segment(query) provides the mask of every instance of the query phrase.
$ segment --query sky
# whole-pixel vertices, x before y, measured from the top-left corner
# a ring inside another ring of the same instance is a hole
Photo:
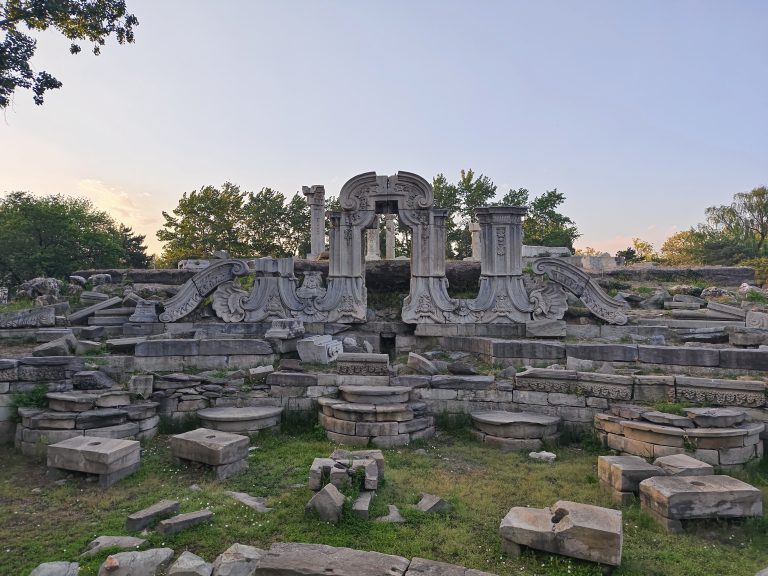
[[[46,94],[44,106],[34,106],[30,91],[20,91],[0,119],[0,193],[20,190],[86,197],[147,238],[151,252],[161,252],[155,233],[184,192],[229,181],[248,191],[270,187],[290,196],[304,185],[324,184],[328,195],[336,195],[347,179],[366,170],[388,175],[404,169],[429,179],[441,172],[454,182],[462,169],[472,169],[497,183],[499,198],[511,188],[528,188],[534,197],[555,187],[567,197],[561,211],[574,220],[582,234],[576,245],[615,253],[639,237],[659,247],[668,236],[703,221],[705,207],[729,203],[734,195],[768,183],[768,1],[659,0],[501,1],[401,0],[375,1],[127,0],[128,9],[139,18],[135,44],[119,46],[112,38],[96,58],[85,45],[81,55],[69,55],[68,42],[52,29],[39,34],[33,66],[59,77],[64,87]]]

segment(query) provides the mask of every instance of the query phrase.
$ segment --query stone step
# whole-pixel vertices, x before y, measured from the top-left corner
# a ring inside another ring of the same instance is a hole
[[[214,513],[209,510],[205,509],[199,511],[182,514],[177,515],[159,522],[157,529],[158,533],[165,535],[169,535],[177,533],[185,529],[205,522],[213,518]]]
[[[406,403],[392,404],[360,404],[341,402],[329,405],[330,414],[327,413],[327,407],[323,407],[323,413],[338,419],[351,421],[370,422],[402,422],[414,419],[414,412]]]
[[[99,310],[97,310],[94,314],[95,317],[109,316],[128,316],[132,315],[135,311],[135,307],[118,307],[114,308]]]
[[[412,389],[410,387],[396,386],[340,386],[339,390],[343,399],[350,403],[371,404],[375,405],[384,404],[399,404],[407,402]]]
[[[111,316],[93,316],[88,319],[88,324],[92,326],[118,326],[122,327],[123,324],[127,322],[127,316]]]
[[[538,439],[556,434],[561,419],[559,417],[540,414],[521,412],[491,411],[475,412],[471,414],[474,427],[484,433],[501,438],[528,439]]]
[[[254,407],[235,408],[229,407],[199,409],[197,414],[203,427],[225,432],[253,433],[265,429],[275,429],[279,428],[283,407],[258,406]]]

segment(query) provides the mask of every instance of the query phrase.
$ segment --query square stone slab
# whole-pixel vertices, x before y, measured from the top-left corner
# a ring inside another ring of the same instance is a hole
[[[82,436],[77,436],[49,446],[47,452],[47,467],[101,475],[108,474],[138,464],[140,456],[140,445],[139,441]]]
[[[712,465],[701,461],[686,454],[677,454],[661,457],[656,459],[653,464],[663,469],[668,476],[693,476],[714,475],[714,469]]]
[[[737,479],[724,475],[712,475],[710,476],[662,476],[650,478],[640,483],[641,506],[662,517],[677,520],[762,516],[762,491]]]
[[[662,468],[648,463],[642,458],[637,456],[599,456],[598,461],[598,477],[600,481],[610,486],[615,490],[622,492],[638,492],[640,482],[648,478],[666,474]]]
[[[199,428],[188,432],[171,437],[170,444],[172,453],[174,457],[214,466],[228,464],[248,458],[249,438],[241,435],[204,428]]]

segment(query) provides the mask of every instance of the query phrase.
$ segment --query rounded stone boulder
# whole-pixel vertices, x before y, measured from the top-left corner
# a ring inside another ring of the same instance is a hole
[[[239,432],[243,433],[256,432],[266,429],[275,429],[279,427],[283,408],[270,406],[256,406],[239,408],[230,407],[210,408],[199,410],[197,414],[203,427],[226,432]]]
[[[490,411],[472,413],[471,417],[475,428],[486,434],[502,438],[527,439],[538,439],[551,436],[557,433],[558,426],[561,420],[559,417],[540,414],[521,412]]]

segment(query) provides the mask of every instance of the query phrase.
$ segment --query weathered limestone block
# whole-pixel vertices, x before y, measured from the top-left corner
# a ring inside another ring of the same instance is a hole
[[[338,461],[365,460],[374,460],[377,466],[378,481],[384,480],[385,462],[382,451],[377,449],[352,451],[341,449],[336,449],[330,456],[331,460]]]
[[[494,576],[493,574],[446,563],[415,557],[411,561],[405,576]]]
[[[766,406],[766,386],[764,382],[760,381],[713,379],[686,376],[675,376],[677,399],[703,404],[711,404],[734,407],[735,406],[753,408]]]
[[[74,388],[77,390],[87,390],[110,389],[116,385],[114,381],[105,373],[97,370],[90,370],[86,371],[80,371],[75,373],[72,378]]]
[[[382,376],[389,376],[389,358],[387,354],[364,353],[358,353],[342,352],[337,358],[337,373],[341,375]]]
[[[136,548],[146,543],[145,539],[128,536],[110,536],[104,535],[96,538],[87,545],[85,552],[80,555],[83,557],[88,557],[96,555],[102,550],[107,548],[116,547],[123,549]]]
[[[564,320],[546,319],[527,321],[525,324],[526,338],[561,338],[566,336],[566,324]]]
[[[126,423],[98,428],[94,428],[83,430],[83,435],[103,438],[122,439],[120,438],[131,439],[135,439],[135,437],[140,431],[139,425],[133,422],[126,422]]]
[[[339,389],[342,399],[348,402],[362,404],[371,404],[375,405],[384,404],[401,404],[408,401],[411,390],[409,387],[383,386],[340,386]]]
[[[340,519],[344,503],[344,495],[331,483],[327,484],[313,496],[307,504],[307,508],[315,511],[322,521],[336,523]]]
[[[214,574],[217,576],[253,576],[257,565],[259,561],[266,553],[264,550],[243,544],[235,543],[216,558],[213,564],[214,568]]]
[[[693,420],[696,426],[706,428],[726,428],[738,425],[746,420],[747,416],[745,410],[730,408],[688,408],[685,411],[689,418]]]
[[[720,365],[720,350],[713,348],[703,348],[639,345],[638,348],[639,353],[638,360],[644,363],[677,365],[684,366],[693,366],[716,367]]]
[[[503,542],[503,546],[509,554],[516,555],[520,553],[520,546],[527,546],[535,549],[600,563],[610,566],[620,566],[623,542],[622,515],[620,511],[566,501],[558,501],[550,508],[537,509],[520,507],[513,507],[502,521],[499,529]]]
[[[368,519],[372,499],[375,494],[375,492],[368,490],[361,490],[359,495],[355,500],[352,507],[352,513],[356,516],[363,519]]]
[[[719,518],[732,518],[756,516],[762,516],[762,491],[737,479],[722,475],[710,475],[708,476],[669,476],[649,478],[640,483],[641,508],[648,512],[670,531],[680,531],[682,527],[679,521],[684,520]]]
[[[474,426],[486,434],[502,438],[509,438],[524,439],[535,438],[539,439],[556,433],[560,422],[560,417],[540,414],[520,412],[488,411],[486,412],[475,412],[471,414]]]
[[[615,500],[622,504],[630,504],[633,497],[639,490],[639,483],[647,478],[659,475],[665,475],[665,470],[655,465],[648,464],[644,459],[637,456],[598,456],[598,478],[601,485],[610,490]]]
[[[492,354],[494,358],[526,358],[544,360],[564,360],[566,356],[566,348],[564,344],[553,342],[543,342],[531,340],[492,340]]]
[[[127,413],[125,410],[113,408],[106,408],[102,409],[94,409],[79,413],[76,418],[75,424],[75,428],[86,430],[96,428],[104,428],[123,424],[127,419]]]
[[[135,576],[139,574],[147,576],[159,576],[170,563],[174,555],[174,551],[169,548],[161,548],[142,551],[123,552],[108,556],[99,569],[98,576]]]
[[[693,428],[694,424],[692,420],[686,417],[674,414],[660,412],[651,410],[643,413],[642,418],[652,423],[668,426],[674,426],[682,428]]]
[[[272,511],[272,508],[267,507],[267,499],[263,497],[255,497],[243,492],[238,492],[226,491],[225,494],[233,498],[243,504],[260,513],[267,513]]]
[[[42,344],[34,348],[32,354],[36,357],[65,356],[70,356],[74,354],[77,344],[77,340],[71,334],[67,337],[59,338]]]
[[[177,513],[179,509],[179,502],[175,500],[162,500],[149,507],[129,515],[126,520],[126,530],[131,531],[139,531],[149,526],[158,520]]]
[[[296,319],[276,319],[272,321],[271,326],[267,331],[264,338],[271,339],[277,339],[284,340],[297,338],[303,336],[305,333],[305,328],[302,320]]]
[[[410,352],[408,356],[407,367],[420,374],[430,375],[434,375],[438,373],[436,366],[429,360],[420,355],[413,352]]]
[[[224,432],[244,433],[257,432],[262,429],[279,427],[283,408],[271,406],[254,406],[252,407],[234,408],[226,407],[201,409],[197,414],[202,426]]]
[[[638,349],[637,345],[627,344],[566,344],[566,350],[567,356],[581,359],[605,362],[621,361],[622,362],[637,362],[638,358]]]
[[[55,310],[54,306],[44,306],[42,307],[3,313],[0,314],[0,329],[19,328],[28,328],[51,327],[55,326]]]
[[[496,379],[492,376],[478,375],[436,375],[431,378],[430,386],[433,388],[441,388],[465,390],[484,390],[490,388]]]
[[[341,341],[335,340],[329,335],[319,335],[302,339],[297,342],[297,350],[302,362],[317,363],[326,365],[336,361],[337,357],[343,352],[343,345]]]
[[[422,493],[420,501],[417,503],[416,507],[420,512],[431,513],[444,512],[450,510],[452,507],[450,503],[438,496],[426,493]]]
[[[675,376],[647,375],[634,375],[633,400],[644,402],[669,401],[674,401],[675,397]]]
[[[142,398],[147,399],[152,395],[153,391],[154,378],[153,375],[132,375],[128,383],[128,391],[133,394]]]
[[[78,576],[79,570],[79,564],[75,562],[58,561],[56,562],[49,562],[38,565],[37,567],[30,572],[29,576]]]
[[[46,394],[49,409],[59,412],[83,412],[92,409],[95,405],[97,395],[83,392],[73,392],[50,392]]]
[[[103,294],[97,293],[90,293],[98,295],[99,302],[68,315],[67,319],[71,325],[77,324],[93,315],[98,311],[118,306],[122,303],[122,298],[116,296],[111,298]],[[84,292],[81,296],[81,300],[86,293]]]
[[[656,459],[652,464],[662,469],[666,473],[663,475],[674,476],[693,476],[710,475],[714,474],[714,469],[712,465],[706,463],[696,459],[686,454],[679,454],[675,455],[664,456]]]
[[[138,463],[139,457],[140,443],[136,441],[82,436],[77,436],[48,446],[47,455],[47,463],[48,467],[100,475],[114,472]]]
[[[240,338],[242,339],[225,339],[199,340],[198,351],[199,355],[204,356],[215,356],[220,355],[224,356],[237,355],[270,355],[274,352],[272,346],[267,342],[263,340]]]
[[[199,428],[188,432],[172,436],[170,440],[171,453],[174,457],[201,463],[213,466],[217,466],[230,463],[247,458],[248,454],[249,441],[248,437],[206,428]]]
[[[205,560],[191,552],[185,550],[168,570],[167,576],[211,576],[213,569],[213,564],[205,562]]]
[[[410,563],[406,558],[374,552],[363,551],[346,548],[339,548],[316,544],[290,543],[274,543],[260,561],[253,576],[275,576],[282,574],[302,575],[331,574],[335,576],[404,576]]]
[[[169,535],[177,533],[185,529],[208,521],[213,518],[214,513],[209,510],[205,509],[197,511],[178,515],[160,521],[157,526],[157,533],[164,535]]]

